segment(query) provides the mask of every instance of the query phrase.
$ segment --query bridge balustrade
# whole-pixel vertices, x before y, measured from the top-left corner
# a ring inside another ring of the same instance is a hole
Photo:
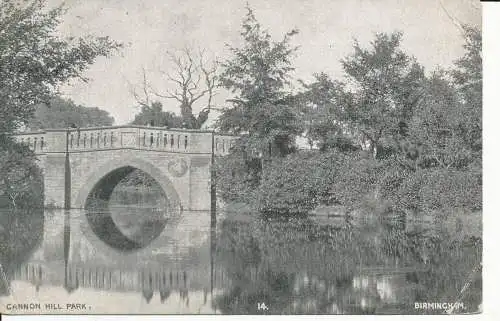
[[[130,148],[134,149],[186,153],[211,153],[212,149],[211,142],[212,132],[208,131],[176,129],[168,129],[156,127],[130,126],[115,126],[111,127],[71,129],[49,130],[43,132],[21,133],[14,136],[17,141],[25,144],[38,154],[49,152],[63,152],[67,150],[71,152],[104,150]],[[213,152],[217,155],[226,155],[234,145],[235,136],[215,134]]]
[[[25,133],[17,135],[14,138],[17,142],[23,144],[29,148],[31,150],[37,153],[41,153],[45,152],[46,146],[46,138],[44,132],[39,132],[41,133]]]
[[[215,135],[214,146],[214,154],[220,156],[229,154],[230,150],[234,147],[235,141],[238,137],[229,135],[223,135],[217,134]]]
[[[164,151],[191,152],[190,144],[192,132],[173,131],[162,129],[150,129],[134,127],[124,128],[94,129],[90,129],[70,130],[68,134],[68,147],[69,151],[117,149],[126,148],[131,148]]]

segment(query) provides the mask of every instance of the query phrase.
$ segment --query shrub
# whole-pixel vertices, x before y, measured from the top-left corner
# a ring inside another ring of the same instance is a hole
[[[420,197],[422,204],[422,210],[426,211],[455,209],[460,208],[474,211],[482,209],[482,174],[468,171],[448,170],[439,169],[441,170],[431,170],[423,172],[422,185],[420,192]]]
[[[261,164],[259,159],[250,159],[245,157],[239,151],[226,156],[217,158],[215,163],[217,194],[225,202],[240,202],[252,205],[255,203],[256,197],[255,193],[259,187],[261,172]]]
[[[413,170],[400,166],[392,159],[378,160],[355,153],[348,154],[331,151],[320,152],[316,151],[302,151],[280,158],[274,158],[262,163],[260,159],[246,160],[236,154],[223,158],[218,165],[218,191],[225,201],[235,201],[245,203],[267,215],[302,216],[319,205],[342,205],[349,211],[357,209],[367,214],[380,215],[398,212],[444,212],[457,209],[478,210],[482,209],[481,190],[481,168],[472,168],[465,171],[454,169],[432,168]]]
[[[39,208],[43,206],[43,178],[41,169],[38,167],[35,155],[26,146],[16,143],[10,138],[0,137],[0,195],[2,199],[0,203],[3,206],[22,208]]]
[[[323,201],[328,204],[338,204],[346,206],[350,210],[358,207],[362,200],[371,192],[375,191],[385,163],[371,158],[366,158],[356,154],[351,155],[342,155],[337,157],[336,164],[332,165],[336,167],[335,177],[333,183],[328,188],[328,198]]]
[[[318,206],[327,196],[329,187],[333,182],[336,170],[336,158],[334,154],[327,153],[307,152],[301,152],[286,156],[285,158],[276,158],[265,163],[263,170],[264,175],[259,189],[258,206],[259,211],[266,214],[301,215]]]
[[[392,193],[387,193],[387,197],[392,200],[397,207],[401,209],[408,209],[418,212],[429,212],[440,211],[442,212],[457,209],[464,209],[474,211],[482,209],[482,190],[481,173],[473,171],[461,171],[453,169],[445,169],[437,168],[435,169],[423,169],[413,172],[402,174],[400,183],[393,186]]]

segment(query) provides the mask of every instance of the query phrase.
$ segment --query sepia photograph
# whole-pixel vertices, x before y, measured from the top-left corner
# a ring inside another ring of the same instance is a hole
[[[0,315],[446,315],[481,314],[483,310],[483,83],[482,4],[475,0],[211,0],[0,0]]]

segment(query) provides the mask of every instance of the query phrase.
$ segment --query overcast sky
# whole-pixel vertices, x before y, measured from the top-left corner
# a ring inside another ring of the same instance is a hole
[[[226,44],[236,46],[241,43],[240,35],[242,18],[245,14],[245,0],[218,1],[172,0],[66,0],[68,11],[61,27],[61,33],[68,36],[85,34],[106,35],[125,44],[125,48],[116,56],[98,60],[85,74],[92,80],[88,83],[74,83],[63,88],[65,95],[79,104],[91,107],[98,107],[108,111],[115,119],[115,124],[124,124],[133,119],[135,102],[129,86],[140,86],[142,67],[148,70],[153,86],[160,90],[165,84],[154,72],[160,69],[166,71],[172,68],[164,58],[166,50],[176,50],[186,46],[206,48],[213,56],[225,58],[228,54]],[[293,44],[300,46],[293,64],[296,68],[295,77],[309,81],[313,73],[325,71],[335,78],[342,77],[340,59],[351,53],[354,37],[364,44],[372,40],[375,32],[391,32],[397,30],[404,32],[403,46],[409,54],[414,55],[429,71],[439,67],[449,67],[456,58],[463,54],[461,34],[448,15],[461,22],[481,26],[481,12],[475,0],[256,0],[249,0],[249,4],[253,9],[258,20],[279,40],[283,34],[293,28],[299,28],[299,34],[293,38]],[[164,109],[178,112],[178,107],[175,101],[164,101]],[[221,104],[226,96],[223,92],[216,101]],[[61,0],[50,0],[53,5]]]

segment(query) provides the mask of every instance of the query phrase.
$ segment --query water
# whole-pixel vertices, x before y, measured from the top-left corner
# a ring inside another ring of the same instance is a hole
[[[233,215],[220,213],[216,230],[210,228],[210,214],[206,212],[162,212],[151,208],[113,207],[106,211],[51,211],[27,213],[0,212],[4,229],[0,229],[1,240],[0,257],[5,276],[0,283],[0,311],[11,313],[64,313],[173,314],[180,313],[267,314],[322,314],[401,313],[405,314],[444,313],[443,309],[415,309],[415,302],[461,302],[455,313],[475,313],[482,300],[482,272],[472,273],[481,261],[481,239],[462,231],[450,230],[436,225],[411,227],[403,223],[329,221],[320,225],[303,220],[286,222],[232,219]],[[14,303],[36,304],[31,310],[13,306]]]

